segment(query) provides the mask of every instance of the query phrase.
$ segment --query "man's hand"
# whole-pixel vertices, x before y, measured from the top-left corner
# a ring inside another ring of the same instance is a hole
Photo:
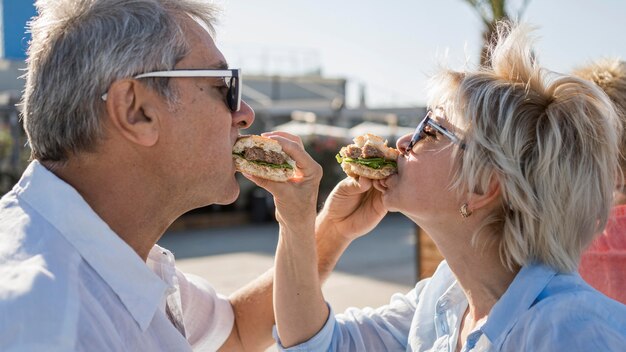
[[[387,212],[382,200],[382,193],[374,187],[374,183],[380,181],[375,181],[362,177],[356,179],[349,177],[340,182],[334,189],[329,196],[322,210],[318,216],[316,222],[316,232],[318,236],[322,235],[327,236],[340,236],[349,242],[369,232],[380,222]]]

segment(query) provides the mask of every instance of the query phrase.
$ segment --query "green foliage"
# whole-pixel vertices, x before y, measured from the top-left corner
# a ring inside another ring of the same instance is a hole
[[[13,144],[13,139],[8,128],[0,128],[0,158],[4,159],[8,157],[9,157]]]
[[[523,15],[530,1],[531,0],[518,0],[517,2],[519,6],[515,9],[512,4],[516,1],[508,0],[463,0],[467,3],[475,10],[482,20],[485,26],[482,33],[483,39],[483,44],[481,52],[480,62],[483,66],[489,62],[489,55],[488,48],[490,43],[494,38],[494,34],[496,30],[496,26],[499,21],[508,20],[512,19],[518,21]]]

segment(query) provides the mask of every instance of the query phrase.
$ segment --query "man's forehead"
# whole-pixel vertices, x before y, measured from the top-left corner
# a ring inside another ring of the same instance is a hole
[[[187,17],[184,21],[182,27],[190,47],[190,49],[186,56],[178,64],[192,65],[196,67],[183,66],[187,68],[209,68],[224,69],[229,67],[223,55],[219,50],[205,25],[202,25],[203,22]]]

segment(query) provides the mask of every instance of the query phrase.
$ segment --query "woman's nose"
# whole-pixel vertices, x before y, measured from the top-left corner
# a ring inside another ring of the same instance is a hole
[[[245,129],[251,126],[255,118],[255,114],[253,109],[244,101],[242,99],[240,110],[232,113],[233,121],[233,125],[240,129]]]
[[[396,147],[399,151],[401,154],[406,155],[408,151],[406,149],[410,142],[412,135],[410,134],[406,134],[398,139],[396,143]]]

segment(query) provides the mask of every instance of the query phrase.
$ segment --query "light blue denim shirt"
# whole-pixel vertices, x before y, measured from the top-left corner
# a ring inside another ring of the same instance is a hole
[[[530,265],[522,268],[506,292],[492,309],[486,322],[470,334],[464,344],[464,351],[626,351],[626,306],[608,298],[585,283],[577,273],[559,274],[545,265]],[[440,264],[433,277],[418,282],[415,288],[405,295],[395,294],[388,305],[376,309],[368,308],[362,309],[350,308],[343,314],[334,315],[332,311],[324,327],[310,340],[286,350],[297,351],[455,351],[461,319],[468,303],[460,286],[445,261]],[[283,349],[275,333],[279,348]]]

